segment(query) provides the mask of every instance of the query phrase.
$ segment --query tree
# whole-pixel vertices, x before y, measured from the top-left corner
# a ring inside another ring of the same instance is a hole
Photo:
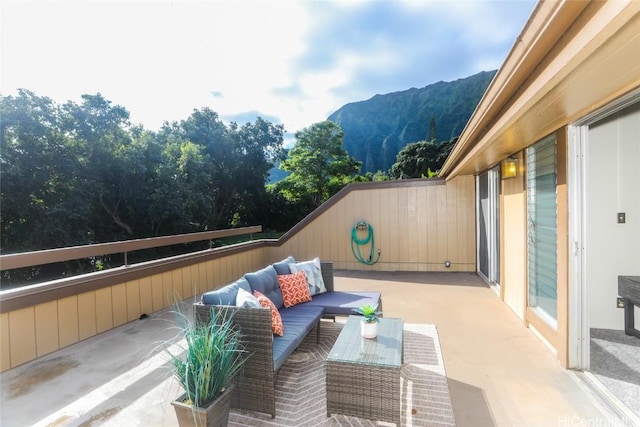
[[[270,203],[277,203],[265,189],[268,172],[283,155],[282,147],[284,128],[259,118],[254,123],[224,125],[216,113],[209,109],[195,110],[189,118],[180,122],[165,123],[160,131],[155,133],[130,124],[128,111],[99,95],[83,95],[80,104],[70,101],[61,106],[46,98],[25,90],[19,90],[17,96],[0,97],[0,248],[4,253],[207,230],[267,222],[269,213],[277,212]],[[46,277],[93,269],[90,260],[78,260],[65,265],[49,264],[23,272],[3,272],[3,279]],[[121,262],[113,255],[100,260],[105,264]]]
[[[330,121],[323,121],[295,133],[296,142],[294,147],[290,150],[288,158],[281,163],[280,168],[291,173],[290,175],[274,185],[277,191],[281,192],[288,200],[306,203],[313,208],[317,207],[351,181],[352,177],[359,172],[361,164],[348,154],[343,147],[343,133],[339,125]]]
[[[208,199],[208,203],[191,221],[197,225],[197,231],[212,230],[228,227],[230,217],[235,209],[234,196],[236,192],[235,179],[236,181],[236,162],[232,139],[227,128],[219,118],[218,114],[209,108],[204,108],[200,110],[195,109],[188,118],[172,125],[163,127],[163,141],[166,137],[180,141],[187,141],[202,147],[208,173],[208,180],[203,183]]]
[[[263,212],[269,211],[264,206],[268,201],[265,185],[269,171],[277,161],[283,157],[282,148],[284,129],[283,125],[275,125],[259,117],[252,123],[246,123],[241,126],[233,122],[228,126],[221,122],[217,113],[208,108],[194,110],[190,117],[178,123],[165,123],[159,135],[160,142],[164,145],[189,141],[202,149],[203,163],[209,177],[199,184],[206,186],[199,193],[206,194],[206,205],[196,210],[190,222],[201,230],[211,230],[258,222],[263,219]],[[172,166],[167,166],[168,170],[174,170]],[[165,179],[165,186],[169,186],[169,182]],[[195,181],[190,188],[195,189]]]
[[[450,140],[441,142],[439,146],[439,154],[437,160],[440,166],[439,169],[443,165],[458,140],[458,137],[455,137]]]
[[[284,125],[275,125],[259,117],[252,123],[246,123],[238,129],[234,122],[231,126],[231,132],[235,137],[236,141],[235,145],[238,155],[236,179],[238,202],[234,213],[240,218],[240,224],[244,225],[268,222],[267,218],[269,200],[265,185],[269,177],[269,171],[278,163],[285,159],[284,150],[282,146],[284,138]]]
[[[74,173],[79,182],[77,191],[90,211],[89,216],[91,221],[90,240],[99,242],[134,238],[143,234],[138,228],[140,224],[140,217],[144,218],[146,213],[144,209],[147,190],[143,185],[147,180],[148,169],[145,161],[147,145],[134,142],[131,130],[128,111],[122,106],[114,105],[99,93],[95,95],[82,95],[80,104],[69,101],[62,108],[65,114],[65,130],[73,141],[80,166]]]
[[[436,124],[435,118],[432,114],[430,123],[429,134],[427,140],[427,141],[438,142],[438,138]]]
[[[438,156],[440,151],[437,145],[434,141],[420,141],[412,143],[406,145],[398,154],[396,163],[392,167],[390,171],[390,176],[394,179],[400,179],[419,178],[428,176],[428,170],[435,171],[440,168],[441,163],[438,163]]]
[[[0,160],[1,166],[0,193],[2,250],[11,252],[59,247],[60,243],[73,244],[86,243],[87,211],[82,199],[75,191],[78,183],[74,173],[79,166],[74,145],[62,127],[63,112],[51,99],[38,96],[28,90],[19,90],[17,96],[0,97]]]
[[[149,203],[147,209],[147,216],[150,221],[150,228],[154,236],[206,230],[207,211],[210,207],[211,192],[209,187],[211,178],[208,157],[204,152],[204,147],[176,137],[169,137],[162,145],[162,154],[159,164],[155,165],[155,171],[153,175],[153,185],[149,187]]]
[[[374,182],[389,181],[389,176],[384,172],[379,170],[374,173],[368,172],[363,175],[358,175],[354,176],[352,182]]]

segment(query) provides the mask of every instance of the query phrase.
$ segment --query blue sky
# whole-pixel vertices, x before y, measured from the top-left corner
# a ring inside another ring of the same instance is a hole
[[[275,123],[282,123],[290,134],[323,119],[346,103],[364,100],[376,95],[467,77],[481,71],[499,68],[537,3],[531,0],[341,1],[201,1],[114,0],[108,1],[2,0],[0,13],[1,49],[0,87],[2,95],[14,95],[17,88],[26,88],[61,103],[71,100],[80,102],[80,95],[100,93],[107,99],[126,108],[130,112],[132,122],[142,124],[148,129],[157,130],[163,122],[186,119],[195,108],[210,107],[225,121],[250,122],[258,115]]]

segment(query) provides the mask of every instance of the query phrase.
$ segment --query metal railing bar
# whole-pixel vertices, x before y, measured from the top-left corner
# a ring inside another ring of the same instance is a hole
[[[192,242],[262,232],[262,226],[252,226],[239,228],[166,236],[97,244],[77,246],[3,255],[0,256],[0,271],[78,259],[117,253],[124,253],[132,251]]]

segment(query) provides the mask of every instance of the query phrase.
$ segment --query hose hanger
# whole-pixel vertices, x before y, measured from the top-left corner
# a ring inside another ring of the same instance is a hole
[[[352,229],[351,242],[351,247],[352,253],[358,262],[367,265],[372,265],[376,263],[380,260],[381,252],[380,248],[377,251],[377,256],[376,256],[374,232],[373,227],[364,220],[360,220],[355,223]],[[367,257],[362,255],[361,247],[365,246],[369,245],[369,253]]]

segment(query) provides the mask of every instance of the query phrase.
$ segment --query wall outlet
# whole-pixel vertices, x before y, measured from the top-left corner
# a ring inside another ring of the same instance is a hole
[[[624,308],[624,299],[621,297],[617,297],[617,308]]]

